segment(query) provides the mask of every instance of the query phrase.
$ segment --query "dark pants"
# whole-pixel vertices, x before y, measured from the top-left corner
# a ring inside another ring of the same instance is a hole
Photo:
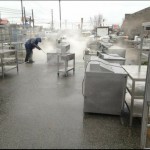
[[[26,46],[25,44],[26,52],[25,62],[31,61],[32,59],[33,52],[32,49],[28,48],[27,44]]]

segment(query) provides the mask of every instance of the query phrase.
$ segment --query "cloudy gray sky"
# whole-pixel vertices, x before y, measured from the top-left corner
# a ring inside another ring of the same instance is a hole
[[[150,1],[85,1],[87,0],[81,1],[65,1],[61,0],[61,8],[62,22],[65,22],[66,19],[68,23],[71,22],[80,22],[81,18],[84,18],[84,21],[87,22],[89,21],[90,17],[93,17],[95,15],[102,14],[106,25],[115,24],[121,24],[124,17],[125,13],[133,13],[140,10],[150,6]],[[41,23],[46,24],[50,22],[51,20],[51,9],[53,9],[53,13],[54,19],[55,22],[59,22],[59,2],[58,0],[36,1],[25,1],[23,0],[23,6],[24,6],[26,10],[27,16],[31,16],[31,9],[33,9],[36,23]],[[4,18],[8,18],[11,20],[15,22],[17,19],[20,20],[21,14],[21,1],[17,0],[19,1],[0,1],[0,7],[1,17]],[[1,8],[6,8],[13,9],[12,14],[8,13],[8,9],[3,9]]]

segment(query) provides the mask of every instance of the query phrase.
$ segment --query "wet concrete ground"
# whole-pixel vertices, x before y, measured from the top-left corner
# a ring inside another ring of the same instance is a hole
[[[140,138],[141,124],[140,119],[135,119],[133,123],[133,127],[128,127],[128,113],[126,112],[122,117],[123,123],[121,123],[119,116],[115,116],[98,114],[83,114],[83,105],[84,99],[82,95],[82,82],[84,75],[84,63],[81,61],[76,61],[76,70],[74,75],[70,72],[68,78],[61,75],[57,78],[57,69],[55,65],[46,64],[46,56],[43,56],[43,61],[35,58],[35,64],[19,64],[19,74],[16,73],[16,70],[12,70],[6,74],[4,79],[0,78],[0,148],[3,149],[13,148],[20,149],[52,149],[50,148],[59,149],[66,149],[70,148],[77,149],[100,149],[104,148],[119,149],[135,149],[140,148]],[[137,53],[133,50],[127,52],[128,57],[136,54]],[[129,59],[127,64],[136,64],[136,59]]]

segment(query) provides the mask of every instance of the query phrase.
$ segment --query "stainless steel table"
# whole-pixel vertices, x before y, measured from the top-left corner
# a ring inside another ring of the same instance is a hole
[[[119,63],[120,65],[124,65],[125,63],[126,58],[125,60],[125,58],[121,57],[117,54],[109,54],[101,53],[100,52],[99,57],[111,63]]]
[[[124,47],[116,46],[118,45],[114,45],[110,47],[109,46],[108,50],[104,50],[105,53],[113,54],[117,54],[122,57],[125,58],[126,54],[126,49]]]
[[[128,85],[127,88],[127,89],[130,95],[131,95],[131,99],[130,100],[126,99],[126,101],[130,107],[130,126],[132,126],[132,123],[133,117],[142,117],[142,109],[144,96],[144,92],[140,95],[136,93],[137,84],[140,83],[145,83],[146,79],[147,66],[146,65],[142,65],[141,68],[140,72],[139,70],[139,66],[137,65],[126,65],[122,66],[126,71],[128,74],[129,79],[132,81],[132,85],[130,89]],[[143,92],[145,88],[145,87],[144,85],[143,88]],[[137,102],[135,101],[136,99],[137,101]],[[136,108],[137,106],[138,108],[138,109]]]
[[[57,63],[58,61],[57,66],[57,70],[58,68],[57,73],[58,77],[60,72],[61,72],[65,74],[65,76],[67,76],[69,71],[73,70],[73,74],[75,71],[75,53],[68,53],[64,54],[58,53],[57,58]],[[65,65],[63,69],[60,70],[59,68],[61,68],[59,66],[60,62],[59,64],[60,59],[64,61]],[[68,67],[68,62],[71,60],[73,60],[73,66],[72,67]]]
[[[0,60],[1,60],[0,64],[2,71],[2,77],[4,78],[5,71],[6,73],[9,69],[10,70],[14,68],[17,68],[17,73],[18,71],[18,60],[17,51],[15,50],[2,49],[4,50],[0,50]],[[11,61],[15,62],[16,65],[8,65],[7,67],[7,64],[13,62]],[[12,54],[16,57],[12,58],[8,57],[10,55]]]

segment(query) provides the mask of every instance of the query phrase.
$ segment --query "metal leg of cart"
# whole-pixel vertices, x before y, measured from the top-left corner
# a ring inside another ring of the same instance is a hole
[[[75,71],[75,54],[73,53],[68,53],[70,54],[66,53],[66,54],[61,55],[63,54],[58,55],[57,59],[58,67],[57,65],[57,69],[58,73],[57,71],[58,77],[60,72],[61,72],[65,74],[65,76],[68,76],[68,72],[72,70],[73,70],[73,74]],[[64,68],[62,69],[59,68],[59,57],[61,57],[61,60],[65,61],[64,62]],[[68,66],[69,61],[70,61],[73,60],[73,66],[69,67],[71,66]]]
[[[135,81],[133,79],[132,87],[132,91],[133,93],[131,97],[131,103],[130,116],[130,121],[129,125],[132,126],[133,116],[133,114],[134,110],[133,112],[134,106],[134,97],[135,93],[134,95],[135,87]]]
[[[68,62],[69,61],[65,60],[65,75],[67,78],[68,74],[67,70],[68,66]]]
[[[18,56],[17,49],[15,53],[16,61],[17,72],[17,74],[19,70],[18,65]]]
[[[59,55],[57,55],[57,74],[59,77]]]
[[[148,116],[149,112],[149,103],[144,102],[143,109],[142,125],[141,130],[141,149],[142,149],[146,148],[146,144],[147,134],[147,128],[150,127],[150,124],[148,124],[148,118],[149,114]]]
[[[73,73],[75,73],[75,56],[74,54],[73,66]]]
[[[4,63],[3,65],[4,61],[3,63],[3,57],[1,57],[1,62],[2,74],[2,78],[4,78]]]

